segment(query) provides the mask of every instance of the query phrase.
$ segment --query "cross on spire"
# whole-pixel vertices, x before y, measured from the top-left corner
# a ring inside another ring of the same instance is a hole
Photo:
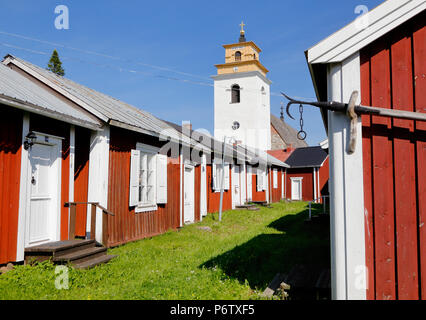
[[[245,25],[243,21],[242,21],[241,25],[240,23],[241,29],[240,33],[243,34],[245,33],[244,28]]]
[[[243,21],[242,21],[241,25],[240,23],[241,28],[239,41],[240,43],[245,42],[246,42],[245,33],[244,27],[245,25]]]

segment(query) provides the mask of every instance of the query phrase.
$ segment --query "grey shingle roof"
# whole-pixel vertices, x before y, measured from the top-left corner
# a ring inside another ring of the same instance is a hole
[[[300,148],[293,151],[292,153],[285,162],[287,164],[292,168],[319,167],[322,165],[327,158],[328,155],[326,151],[319,146]]]
[[[271,123],[285,143],[287,145],[292,145],[293,148],[297,148],[308,147],[308,144],[304,141],[300,140],[296,137],[298,132],[288,124],[282,121],[278,118],[272,114],[271,115]]]

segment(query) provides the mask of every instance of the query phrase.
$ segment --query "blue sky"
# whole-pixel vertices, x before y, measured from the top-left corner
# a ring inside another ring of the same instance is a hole
[[[383,0],[331,0],[315,1],[311,0],[241,1],[142,1],[138,0],[116,1],[99,0],[83,1],[60,1],[0,0],[0,55],[12,54],[41,66],[46,66],[52,50],[56,47],[63,62],[66,77],[148,111],[160,118],[179,123],[183,120],[190,120],[195,128],[204,128],[213,133],[213,90],[211,76],[217,73],[214,64],[224,63],[224,44],[237,42],[239,34],[239,25],[244,19],[247,40],[252,40],[262,49],[261,61],[271,72],[267,75],[272,81],[271,92],[276,93],[282,91],[297,97],[315,98],[312,84],[304,55],[304,51],[356,18],[355,7],[364,4],[371,10]],[[315,145],[326,137],[319,111],[307,106],[305,113],[305,128],[308,144]],[[69,8],[70,30],[56,30],[54,23],[56,16],[54,10],[57,5],[65,5]],[[271,111],[279,117],[282,97],[271,95]],[[288,122],[298,130],[298,121],[286,118]],[[9,34],[21,35],[34,40],[17,37]],[[110,57],[98,55],[92,52],[105,54]],[[41,43],[33,39],[46,41]]]

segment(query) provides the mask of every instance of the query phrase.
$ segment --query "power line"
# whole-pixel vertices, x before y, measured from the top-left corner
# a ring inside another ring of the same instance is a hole
[[[183,79],[175,77],[158,75],[150,73],[128,69],[106,64],[101,64],[77,58],[63,57],[64,59],[73,60],[78,60],[79,62],[92,64],[97,66],[111,68],[120,71],[120,72],[125,71],[132,73],[141,74],[146,76],[150,76],[167,80],[171,80],[198,85],[215,87],[211,79],[197,75],[172,69],[162,66],[154,65],[133,60],[114,56],[89,50],[74,47],[63,44],[44,40],[18,34],[8,32],[0,30],[0,34],[8,36],[45,44],[55,47],[59,47],[87,54],[125,62],[160,70],[205,80],[211,82],[208,83]],[[16,46],[6,43],[1,43],[3,46],[25,51],[32,53],[45,55],[49,55],[48,53],[26,48]],[[280,93],[271,91],[270,96],[282,97]],[[246,91],[259,92],[259,89],[249,88],[245,88]],[[217,86],[225,89],[229,89],[228,87],[222,86]],[[305,100],[314,100],[316,99],[305,98]]]

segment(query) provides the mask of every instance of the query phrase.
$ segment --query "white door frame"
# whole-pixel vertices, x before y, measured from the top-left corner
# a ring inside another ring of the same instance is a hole
[[[238,205],[242,204],[241,183],[241,165],[237,165],[233,164],[231,170],[231,176],[232,174],[231,183],[232,205],[232,209],[235,209],[237,204]],[[235,190],[234,186],[235,188],[236,184],[238,187],[238,197],[236,197]],[[238,177],[235,171],[236,166],[239,170]],[[237,177],[237,179],[233,178]]]
[[[302,201],[303,197],[303,191],[302,193],[303,187],[302,188],[303,182],[303,177],[291,177],[291,200],[300,201]],[[299,199],[294,199],[293,194],[293,182],[297,182],[296,181],[300,182],[299,187]]]
[[[200,178],[201,179],[200,186],[200,220],[202,220],[202,217],[207,216],[207,171],[206,156],[207,155],[203,154],[201,160],[201,166],[200,171],[201,169]]]
[[[184,180],[184,186],[183,190],[184,194],[184,202],[183,207],[184,211],[183,213],[184,223],[194,223],[195,221],[195,166],[188,164],[184,164],[184,170],[183,174]],[[190,185],[192,185],[191,192],[193,192],[194,193],[192,197],[192,209],[191,216],[192,220],[188,221],[189,220],[185,220],[185,218],[188,213],[185,212],[185,197],[186,187]],[[191,174],[190,181],[189,181],[184,177],[186,176],[185,172],[186,168],[191,170]]]
[[[25,227],[24,238],[24,248],[48,242],[60,240],[61,212],[61,187],[62,153],[62,142],[63,138],[47,134],[37,132],[33,132],[36,134],[37,138],[36,144],[40,144],[54,147],[54,153],[57,155],[52,166],[53,170],[56,171],[57,177],[57,188],[56,192],[52,193],[52,202],[54,206],[53,212],[57,211],[53,216],[54,220],[52,223],[50,232],[50,239],[47,241],[38,242],[30,245],[28,240],[30,229],[30,212],[31,184],[32,170],[30,162],[31,148],[26,153],[28,158],[23,162],[23,166],[21,169],[22,176],[26,179],[21,181],[25,186],[25,192],[19,196],[23,198],[22,203],[24,207],[23,212],[25,217],[24,220]]]
[[[253,185],[252,187],[253,182],[252,167],[249,165],[247,165],[246,168],[246,173],[247,177],[246,181],[247,189],[247,202],[253,201],[252,200],[252,191]]]

